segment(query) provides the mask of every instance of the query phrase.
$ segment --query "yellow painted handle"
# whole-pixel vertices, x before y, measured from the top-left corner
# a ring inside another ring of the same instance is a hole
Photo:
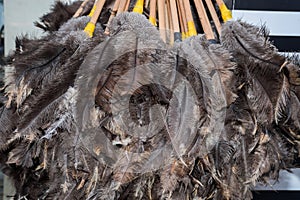
[[[152,25],[157,26],[156,19],[156,18],[149,16],[149,20]]]
[[[188,37],[186,32],[182,32],[182,40],[187,39],[185,38],[189,38]]]
[[[94,5],[90,12],[88,16],[91,17],[92,17],[96,9],[96,5]]]
[[[150,3],[150,7],[149,20],[152,25],[157,26],[156,19],[156,9],[157,1],[155,0],[151,0]]]
[[[102,9],[106,1],[107,0],[97,0],[95,6],[94,5],[95,9],[96,10],[94,10],[89,23],[86,26],[84,30],[84,32],[86,32],[87,33],[89,37],[93,37],[93,36],[95,29],[95,25],[97,22],[98,18],[100,15]]]
[[[197,33],[194,22],[193,21],[189,21],[188,23],[187,21],[188,31],[188,37],[192,36],[196,36],[197,34]]]
[[[232,14],[230,10],[228,9],[224,3],[223,2],[220,6],[220,9],[223,21],[226,22],[232,19]]]
[[[95,24],[94,24],[90,22],[86,25],[86,26],[84,30],[84,32],[86,32],[87,33],[89,37],[93,37],[93,34],[95,30]]]
[[[136,4],[133,9],[133,12],[142,14],[143,12],[144,0],[137,0]]]

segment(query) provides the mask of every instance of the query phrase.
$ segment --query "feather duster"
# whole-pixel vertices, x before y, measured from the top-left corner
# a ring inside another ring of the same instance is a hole
[[[71,106],[72,100],[75,96],[74,89],[72,90],[77,71],[83,61],[84,57],[94,45],[104,40],[103,31],[100,26],[96,26],[97,34],[91,39],[82,31],[89,19],[88,17],[81,17],[76,19],[72,19],[63,25],[56,31],[40,39],[29,39],[25,37],[16,40],[17,45],[15,54],[11,56],[11,60],[10,64],[7,68],[5,78],[5,91],[8,96],[8,100],[1,116],[1,125],[7,124],[1,127],[1,150],[5,156],[2,160],[1,165],[6,173],[12,175],[17,184],[17,196],[27,194],[31,191],[28,198],[37,199],[41,197],[39,189],[53,191],[57,188],[48,188],[47,180],[55,180],[57,175],[52,171],[44,172],[55,158],[57,146],[64,137],[63,134],[74,132],[74,125]],[[29,184],[33,179],[46,181],[44,187],[38,187],[34,184]],[[64,163],[68,163],[68,157],[64,152],[60,152]],[[62,133],[53,144],[49,141],[60,133]],[[66,171],[65,178],[67,179],[69,175]],[[48,147],[53,150],[48,151]],[[35,46],[39,46],[38,50]],[[58,184],[58,188],[62,187]]]
[[[110,35],[103,35],[103,23],[97,24],[94,38],[89,38],[83,30],[90,18],[86,16],[70,19],[75,11],[75,7],[57,4],[50,14],[43,16],[43,24],[38,24],[49,34],[39,39],[22,38],[16,39],[16,50],[5,69],[5,105],[1,107],[0,126],[0,169],[12,178],[16,187],[15,198],[40,199],[224,199],[252,199],[251,189],[258,182],[267,184],[269,180],[278,178],[279,170],[292,168],[299,155],[299,72],[299,64],[285,59],[267,39],[266,31],[242,22],[227,22],[224,26],[220,44],[211,44],[201,34],[170,46],[164,43],[158,30],[142,15],[134,13],[124,13],[117,15],[109,25]]]

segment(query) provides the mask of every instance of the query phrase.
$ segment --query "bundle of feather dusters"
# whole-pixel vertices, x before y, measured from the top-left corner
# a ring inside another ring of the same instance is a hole
[[[5,71],[0,123],[0,169],[13,180],[16,191],[13,199],[193,199],[252,199],[251,189],[259,183],[267,185],[278,178],[279,170],[288,170],[294,167],[299,156],[300,128],[300,77],[299,64],[293,59],[282,56],[268,39],[267,30],[239,21],[232,21],[224,23],[219,44],[212,44],[201,34],[170,46],[160,39],[159,31],[149,23],[145,16],[134,13],[123,13],[115,17],[110,25],[110,35],[105,35],[103,29],[105,22],[98,21],[94,37],[89,38],[83,30],[89,20],[84,11],[79,18],[71,18],[78,6],[57,3],[51,13],[44,16],[38,26],[43,28],[48,34],[38,39],[22,37],[16,40],[16,50],[8,59]]]

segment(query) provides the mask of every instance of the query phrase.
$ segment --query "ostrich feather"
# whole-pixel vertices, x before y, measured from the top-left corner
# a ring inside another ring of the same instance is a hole
[[[34,23],[37,27],[42,29],[45,31],[52,32],[56,31],[65,23],[70,19],[72,18],[72,17],[80,6],[82,2],[83,1],[76,1],[69,5],[64,3],[60,1],[57,1],[53,6],[50,11],[50,12],[44,15],[40,18],[40,22],[36,22]],[[89,1],[84,8],[82,14],[81,12],[81,16],[83,15],[87,15],[90,11],[91,10],[93,5],[93,1]]]
[[[232,70],[235,68],[235,64],[230,61],[231,57],[227,50],[217,45],[209,45],[200,35],[184,41],[183,50],[187,56],[189,61],[194,65],[200,76],[203,87],[202,89],[204,98],[201,101],[200,106],[204,106],[207,113],[208,121],[205,125],[202,125],[203,132],[200,134],[204,135],[205,146],[207,149],[202,151],[210,151],[220,138],[225,117],[225,113],[226,107],[234,101],[236,97],[235,91],[226,88],[235,88]],[[206,125],[208,129],[203,129]],[[211,134],[213,132],[216,134]]]
[[[233,22],[229,22],[224,25],[222,32],[222,45],[230,51],[234,56],[238,64],[242,66],[246,66],[249,71],[251,76],[255,77],[259,83],[252,83],[255,84],[260,84],[265,91],[262,93],[267,95],[266,99],[270,100],[273,106],[272,110],[273,120],[277,123],[286,120],[288,113],[288,107],[290,86],[285,73],[280,68],[284,67],[285,58],[279,54],[276,48],[268,40],[265,28],[260,29],[252,25],[239,21],[235,21]],[[261,102],[257,102],[257,105],[265,105]]]
[[[89,39],[82,30],[89,19],[85,16],[77,19],[72,19],[62,26],[58,31],[37,40],[24,37],[17,40],[17,48],[15,54],[11,56],[11,68],[6,68],[12,72],[7,73],[6,84],[6,92],[10,96],[10,105],[2,112],[4,113],[1,117],[2,124],[7,124],[5,129],[1,130],[3,134],[8,130],[13,129],[6,137],[6,143],[1,144],[1,149],[3,149],[7,155],[0,165],[7,169],[6,173],[11,174],[13,169],[9,166],[16,166],[17,173],[13,175],[16,181],[22,181],[17,188],[17,194],[28,193],[25,189],[31,179],[39,180],[44,178],[45,170],[48,170],[48,164],[53,164],[54,160],[58,156],[67,157],[66,152],[58,151],[59,147],[55,142],[61,143],[55,139],[65,137],[64,134],[74,132],[75,128],[72,113],[71,105],[68,105],[74,97],[72,90],[77,71],[83,60],[85,55],[89,52],[91,47],[104,40],[100,26],[97,26],[97,33],[94,38]],[[67,172],[64,180],[51,175],[51,169],[48,175],[66,187],[70,187]],[[32,189],[32,199],[39,199],[39,193]],[[53,192],[54,197],[58,188],[49,188],[45,185],[46,188]],[[16,117],[7,118],[5,113],[12,115],[16,115]],[[36,175],[32,175],[32,170],[27,169],[37,169]],[[83,158],[76,158],[74,163],[78,164],[78,160]],[[65,145],[71,148],[67,151],[72,152],[71,145]],[[28,188],[34,187],[39,188],[33,184]],[[53,172],[60,169],[55,167]],[[24,146],[28,148],[24,152]],[[57,163],[62,162],[58,158]],[[36,46],[41,47],[36,50]]]
[[[98,40],[94,39],[87,43],[83,43],[87,38],[78,27],[75,26],[75,30],[69,31],[70,35],[66,38],[64,29],[68,29],[68,24],[66,24],[62,31],[63,33],[58,32],[56,37],[61,38],[61,43],[56,43],[48,41],[49,37],[39,42],[41,43],[39,50],[29,50],[15,56],[14,67],[17,73],[15,75],[17,83],[20,79],[20,84],[16,85],[16,92],[8,92],[11,93],[17,93],[16,100],[17,106],[19,107],[19,111],[24,113],[19,123],[19,128],[23,129],[31,123],[37,118],[39,113],[46,109],[49,104],[67,91],[68,87],[72,85],[76,76],[76,72],[83,60],[81,56],[89,51],[89,45]],[[81,20],[73,19],[83,26],[85,25],[82,21],[86,22],[86,17],[84,17]],[[45,61],[37,60],[44,58]],[[56,36],[52,36],[53,40]],[[52,49],[54,53],[50,53]],[[48,57],[50,57],[50,61],[48,61]],[[33,94],[29,98],[29,94]],[[30,106],[34,104],[34,108]],[[71,23],[72,26],[75,23]],[[25,92],[29,90],[31,92]],[[80,46],[81,42],[83,45]]]
[[[285,131],[284,132],[289,135],[292,139],[296,139],[298,141],[300,137],[299,136],[298,131],[299,133],[299,123],[298,110],[300,93],[299,80],[299,71],[300,67],[299,62],[299,58],[297,57],[291,57],[293,58],[288,58],[290,59],[290,63],[288,63],[286,67],[288,71],[288,81],[290,84],[291,89],[290,95],[290,99],[289,103],[290,103],[289,115],[290,117],[286,123],[281,126]]]
[[[278,70],[285,60],[285,57],[279,54],[275,46],[269,41],[268,34],[266,27],[258,27],[245,22],[239,21],[231,21],[224,24],[222,28],[221,39],[221,44],[229,50],[233,55],[236,60],[240,63],[248,63],[261,64],[265,63],[278,67]]]

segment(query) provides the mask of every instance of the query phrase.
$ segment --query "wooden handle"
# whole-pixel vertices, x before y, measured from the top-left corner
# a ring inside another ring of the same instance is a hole
[[[215,25],[218,33],[220,36],[221,30],[221,24],[219,20],[218,16],[214,7],[214,5],[213,5],[211,0],[205,0],[208,8],[209,10]]]
[[[113,18],[115,17],[119,7],[120,1],[121,0],[116,0],[112,10],[111,13],[111,14],[107,23],[107,26],[105,30],[105,34],[109,34],[109,28],[108,28]]]
[[[193,16],[191,11],[190,4],[189,0],[182,0],[186,14],[186,17],[187,21],[193,21]]]
[[[172,19],[173,24],[174,32],[178,32],[178,33],[180,32],[179,23],[178,16],[178,12],[177,7],[176,0],[170,0],[171,13]]]
[[[188,30],[188,34],[189,36],[193,36],[197,35],[197,34],[194,22],[192,13],[189,0],[183,0],[184,10],[185,8],[187,22]]]
[[[208,40],[215,39],[215,37],[211,26],[207,15],[203,4],[202,0],[194,0],[195,4],[200,20],[201,23],[205,34]]]
[[[95,0],[92,8],[90,11],[91,12],[87,15],[90,17],[92,17],[96,9],[96,5],[98,0]]]
[[[216,1],[218,5],[219,6],[223,21],[225,22],[231,20],[232,18],[232,14],[231,12],[227,7],[223,0],[216,0]]]
[[[158,7],[159,23],[159,28],[162,40],[165,42],[166,42],[166,27],[165,10],[165,0],[158,0]]]
[[[125,11],[127,3],[127,0],[121,0],[119,4],[119,8],[118,9],[117,14],[119,14]]]
[[[97,21],[99,17],[105,3],[105,0],[98,0],[97,2],[95,11],[92,17],[91,18],[90,22],[94,24],[96,24]]]
[[[218,5],[219,6],[222,4],[224,4],[224,1],[222,0],[216,0],[216,2]]]
[[[84,30],[84,32],[86,32],[89,37],[93,37],[94,32],[96,25],[96,23],[100,15],[102,9],[105,3],[105,0],[98,0],[95,6],[95,12],[94,10],[93,14],[91,10],[92,15],[91,19],[86,26]]]
[[[142,14],[143,12],[144,4],[144,0],[137,0],[135,5],[133,9],[133,13],[134,12]]]
[[[155,26],[157,26],[156,19],[156,7],[157,1],[155,0],[151,0],[150,3],[150,8],[149,21]]]
[[[188,37],[188,33],[187,20],[186,18],[184,6],[182,0],[177,0],[177,4],[179,9],[180,20],[181,26],[182,39],[186,39]]]
[[[171,1],[167,0],[166,3],[165,10],[166,8],[166,22],[167,24],[166,29],[167,39],[167,43],[173,45],[174,41],[174,29],[172,19],[171,7],[170,2]]]
[[[89,1],[90,0],[86,0],[82,2],[80,6],[76,12],[73,16],[73,18],[76,18],[82,14],[80,13],[82,13],[85,6]]]
[[[130,4],[130,0],[127,0],[127,3],[125,7],[125,11],[128,11],[129,9]]]
[[[146,8],[149,7],[150,0],[146,0],[145,2],[145,6]],[[153,0],[151,0],[151,1],[152,1]]]

